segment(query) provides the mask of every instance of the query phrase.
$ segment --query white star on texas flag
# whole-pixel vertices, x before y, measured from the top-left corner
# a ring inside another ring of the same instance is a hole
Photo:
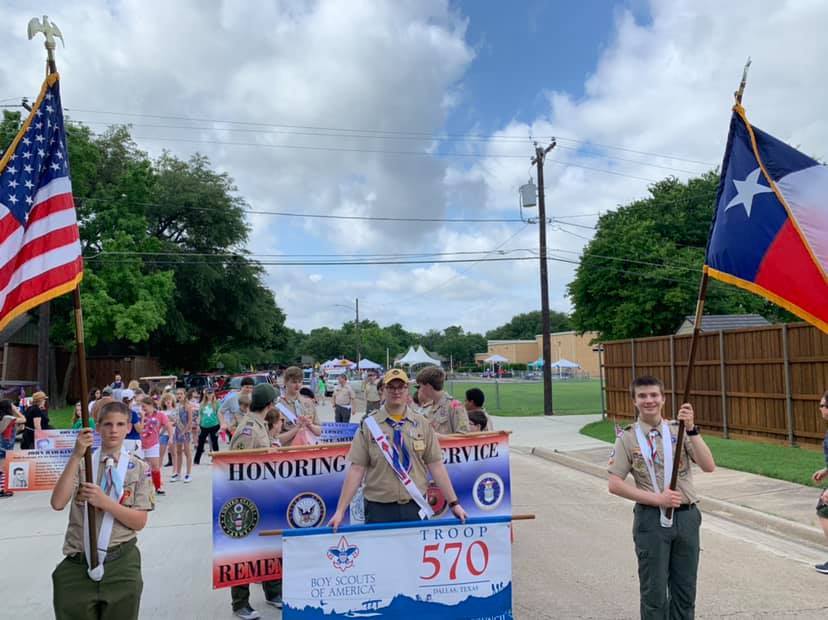
[[[753,199],[758,194],[772,192],[771,188],[761,184],[757,181],[761,171],[759,166],[746,177],[744,181],[732,180],[737,190],[737,194],[728,204],[725,208],[725,212],[731,208],[740,205],[744,205],[747,216],[750,219]]]

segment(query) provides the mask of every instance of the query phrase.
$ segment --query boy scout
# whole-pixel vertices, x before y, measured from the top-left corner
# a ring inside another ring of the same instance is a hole
[[[435,431],[440,435],[470,432],[469,421],[466,411],[462,404],[443,391],[446,375],[442,368],[432,366],[423,369],[417,374],[416,381],[419,387],[419,401],[421,405],[430,404],[423,409],[423,414],[431,423]]]
[[[640,594],[640,615],[642,619],[688,619],[694,617],[699,550],[699,530],[701,515],[696,505],[698,498],[692,480],[691,459],[705,472],[714,472],[716,462],[694,423],[694,413],[691,404],[682,404],[677,418],[684,421],[687,436],[679,453],[680,463],[676,490],[669,490],[677,422],[665,422],[661,417],[665,401],[662,383],[654,377],[644,376],[636,379],[631,386],[631,396],[639,416],[638,422],[625,428],[623,435],[617,439],[608,464],[610,493],[635,501],[633,535],[638,563]],[[633,476],[635,488],[623,482],[630,472]],[[667,508],[673,508],[672,523],[665,518]]]
[[[304,374],[301,368],[293,366],[286,369],[284,373],[284,395],[279,397],[276,403],[276,407],[281,413],[284,420],[282,430],[277,438],[281,446],[298,445],[306,445],[315,442],[323,430],[313,400],[300,395]]]
[[[265,448],[270,448],[272,442],[266,417],[269,412],[274,409],[274,403],[278,396],[276,389],[268,383],[262,383],[255,386],[251,396],[250,412],[241,418],[231,440],[229,450],[235,450]],[[245,620],[257,620],[261,615],[251,607],[249,601],[250,589],[248,584],[231,587],[232,608],[234,615]],[[282,579],[262,582],[266,602],[275,607],[282,609]]]
[[[428,472],[442,491],[454,515],[465,521],[466,513],[458,501],[444,464],[437,436],[426,419],[407,406],[408,380],[406,373],[399,369],[391,369],[384,378],[386,402],[379,410],[364,419],[352,442],[348,457],[351,464],[344,482],[336,511],[329,523],[335,530],[343,520],[345,512],[364,478],[365,523],[413,521],[434,515],[424,498]]]
[[[378,389],[378,377],[376,371],[368,371],[368,377],[363,385],[363,389],[366,402],[366,415],[369,415],[380,408],[380,397]]]
[[[149,477],[149,465],[124,450],[124,440],[130,429],[130,410],[121,402],[109,401],[98,409],[97,430],[101,437],[101,447],[92,454],[96,483],[87,482],[84,475],[83,456],[93,443],[93,431],[87,428],[81,430],[70,458],[53,491],[51,498],[51,508],[60,511],[71,501],[68,524],[63,549],[65,557],[52,574],[54,611],[57,619],[107,619],[118,620],[138,618],[141,594],[143,586],[140,554],[136,545],[136,533],[146,526],[148,512],[154,508],[154,490]],[[87,503],[97,508],[95,522],[98,533],[98,567],[89,571],[84,533]]]

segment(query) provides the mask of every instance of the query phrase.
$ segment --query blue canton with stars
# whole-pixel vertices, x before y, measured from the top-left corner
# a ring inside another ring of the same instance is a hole
[[[68,157],[64,139],[64,123],[57,79],[47,90],[43,98],[30,115],[31,123],[12,153],[0,177],[0,200],[24,228],[34,205],[36,192],[56,178],[68,177]]]

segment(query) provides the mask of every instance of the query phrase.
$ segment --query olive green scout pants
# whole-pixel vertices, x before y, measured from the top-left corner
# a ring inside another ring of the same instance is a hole
[[[702,515],[695,505],[685,505],[674,511],[672,528],[663,528],[660,524],[660,513],[658,508],[636,504],[634,511],[633,535],[638,563],[640,587],[640,613],[643,620],[676,620],[693,619],[695,611],[696,585],[699,556],[699,530]]]
[[[138,618],[140,601],[143,585],[141,573],[141,556],[134,539],[119,546],[108,553],[104,566],[104,578],[98,583],[88,577],[86,560],[82,553],[68,556],[57,566],[52,575],[54,612],[57,620],[134,620]]]

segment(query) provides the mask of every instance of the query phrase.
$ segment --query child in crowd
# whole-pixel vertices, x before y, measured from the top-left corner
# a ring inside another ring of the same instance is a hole
[[[176,428],[178,415],[175,405],[175,398],[172,393],[167,392],[162,395],[160,394],[151,396],[159,409],[166,415],[174,429]],[[161,431],[160,440],[160,450],[159,459],[161,464],[165,463],[165,458],[169,459],[167,465],[171,465],[175,468],[176,452],[174,448],[174,437],[167,434],[165,426]],[[178,478],[174,474],[169,481],[174,482]]]
[[[268,426],[268,432],[271,438],[271,442],[274,447],[280,447],[281,445],[278,436],[282,433],[283,425],[283,419],[279,411],[272,409],[265,415],[265,420]]]
[[[148,465],[125,450],[124,441],[130,427],[130,410],[122,401],[103,402],[97,409],[102,446],[92,454],[95,482],[86,482],[84,474],[83,456],[93,443],[92,429],[81,429],[73,451],[52,493],[50,506],[59,511],[71,502],[63,550],[65,557],[52,574],[54,614],[57,620],[70,620],[80,618],[133,620],[138,618],[143,585],[140,555],[136,545],[136,533],[146,526],[148,512],[154,509],[154,492],[147,476]],[[86,519],[86,502],[95,507],[95,524],[98,531],[98,547],[107,550],[104,554],[98,550],[98,566],[88,571],[88,545],[84,544],[84,523]]]
[[[174,473],[169,482],[175,482],[180,479],[182,467],[185,471],[183,482],[187,483],[191,482],[191,477],[193,460],[192,445],[193,431],[195,422],[194,417],[195,407],[187,398],[183,388],[177,388],[176,395],[178,401],[175,405],[175,431],[173,445],[174,454],[173,458],[174,466]],[[171,392],[168,397],[172,398]]]
[[[157,409],[154,401],[148,396],[143,396],[139,402],[143,413],[143,429],[141,435],[141,439],[144,458],[150,465],[152,481],[157,495],[164,495],[166,491],[162,490],[160,449],[160,434],[162,427],[166,429],[169,436],[173,435],[174,431],[170,422],[166,415]]]
[[[76,403],[73,413],[71,429],[76,430],[82,428],[82,404],[80,401]],[[94,417],[90,416],[89,421],[89,427],[95,430],[95,421]]]
[[[5,464],[6,452],[14,450],[16,438],[16,433],[18,425],[25,424],[25,417],[10,400],[4,399],[0,401],[0,498],[10,497],[14,495],[13,491],[5,491]]]
[[[194,460],[195,465],[200,464],[200,460],[204,450],[205,444],[209,436],[210,446],[213,452],[219,452],[218,437],[218,433],[224,427],[224,422],[219,416],[219,404],[216,399],[215,393],[213,389],[206,389],[204,395],[204,399],[199,409],[199,424],[200,428]]]
[[[303,379],[303,372],[301,368],[295,367],[289,367],[283,372],[285,392],[277,401],[276,407],[285,418],[282,432],[279,437],[281,445],[309,445],[317,443],[322,431],[321,424],[313,400],[300,395]]]
[[[143,418],[141,408],[134,403],[135,393],[132,389],[116,389],[111,392],[114,399],[125,404],[130,411],[131,419],[131,427],[125,439],[126,450],[140,458],[144,455],[141,446],[141,432],[143,429]]]

